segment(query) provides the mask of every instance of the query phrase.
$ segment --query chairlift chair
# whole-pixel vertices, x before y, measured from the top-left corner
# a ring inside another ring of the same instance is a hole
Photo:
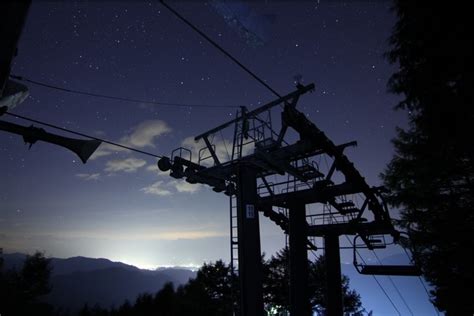
[[[361,264],[357,262],[356,249],[356,239],[362,236],[358,235],[354,238],[353,247],[353,264],[356,269],[360,274],[369,275],[383,275],[406,276],[421,276],[422,272],[421,272],[420,268],[414,265],[373,265]]]

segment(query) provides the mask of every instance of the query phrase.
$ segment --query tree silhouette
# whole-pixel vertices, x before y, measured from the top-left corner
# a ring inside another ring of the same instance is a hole
[[[26,315],[53,315],[53,307],[40,301],[41,297],[49,293],[51,289],[49,281],[51,271],[50,260],[45,258],[42,253],[37,252],[31,256],[27,256],[22,267],[19,271],[15,270],[5,271],[3,264],[3,259],[1,260],[0,271],[0,295],[1,299],[0,310],[0,314],[5,316]]]
[[[154,295],[144,293],[138,296],[134,304],[126,302],[117,309],[106,310],[97,306],[91,308],[85,305],[80,312],[80,316],[184,316],[188,315],[203,316],[229,316],[233,314],[232,305],[232,290],[236,290],[237,282],[230,269],[231,268],[220,260],[213,263],[206,263],[198,271],[195,278],[190,280],[187,284],[180,286],[175,290],[172,283],[165,284],[163,288]],[[275,256],[264,262],[265,275],[264,282],[265,303],[268,307],[272,306],[281,311],[287,311],[289,307],[288,299],[288,290],[289,280],[286,262],[287,262],[288,250],[282,250]],[[310,282],[311,302],[314,309],[323,313],[325,305],[325,275],[324,260],[321,256],[315,263],[310,263]],[[349,289],[349,279],[343,276],[344,308],[345,313],[355,316],[361,315],[362,309],[359,295],[354,291]]]
[[[154,299],[154,303],[156,310],[161,311],[160,315],[167,316],[171,316],[176,315],[178,309],[177,304],[178,300],[173,284],[170,282],[165,284],[163,288],[155,295]]]
[[[264,262],[264,300],[267,310],[271,310],[280,314],[288,312],[290,308],[289,295],[289,252],[288,248],[284,248],[273,256],[268,260]],[[311,306],[318,314],[323,315],[326,307],[326,270],[324,260],[324,256],[320,256],[315,262],[308,261],[309,269],[309,289]],[[342,278],[343,292],[343,299],[344,313],[352,316],[362,315],[363,310],[359,295],[355,290],[350,290],[349,285],[349,279],[345,274]]]
[[[178,296],[182,303],[182,310],[184,316],[189,312],[194,315],[232,315],[232,309],[231,289],[233,282],[230,267],[220,260],[213,263],[204,264],[198,271],[195,279],[190,280],[187,284],[178,289]]]
[[[473,68],[473,50],[470,32],[473,23],[467,4],[447,5],[441,2],[421,3],[397,0],[394,7],[398,19],[391,37],[391,50],[387,55],[390,61],[400,66],[389,82],[389,88],[395,93],[404,95],[397,108],[407,110],[409,115],[409,126],[405,129],[398,129],[398,137],[393,141],[396,153],[382,176],[386,185],[392,192],[389,203],[401,209],[400,226],[407,230],[415,262],[421,267],[426,278],[433,286],[432,298],[438,308],[447,311],[447,315],[472,315],[474,311],[474,280],[472,270],[473,263],[472,256],[474,228],[474,147],[472,139],[474,132],[474,115],[472,86]]]

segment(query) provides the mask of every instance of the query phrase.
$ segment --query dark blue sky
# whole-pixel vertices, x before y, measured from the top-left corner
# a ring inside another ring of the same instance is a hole
[[[0,133],[2,181],[0,185],[0,240],[6,252],[43,250],[50,256],[65,257],[78,255],[109,258],[148,268],[166,265],[199,265],[206,261],[229,258],[228,199],[203,186],[193,186],[158,173],[155,159],[102,145],[96,155],[84,166],[71,152],[45,143],[35,144],[29,152],[19,136]],[[336,143],[358,140],[359,146],[348,150],[348,155],[371,185],[381,184],[378,176],[394,153],[390,141],[395,135],[395,126],[405,125],[405,113],[392,111],[399,98],[387,92],[387,80],[395,69],[383,57],[395,18],[389,10],[390,2],[278,1],[247,2],[222,9],[222,1],[201,2],[187,1],[172,3],[175,8],[282,94],[294,90],[294,75],[301,74],[305,84],[315,82],[316,91],[301,98],[298,107]],[[49,2],[37,1],[32,4],[12,72],[44,83],[91,92],[162,102],[256,107],[274,99],[273,95],[156,2],[128,1]],[[12,112],[167,156],[172,150],[184,144],[192,145],[188,139],[235,116],[234,108],[172,107],[114,101],[70,94],[29,85],[30,97]],[[262,248],[269,255],[284,246],[284,237],[274,225],[262,219]],[[418,282],[418,314],[433,313]],[[368,307],[388,315],[395,312],[387,303],[372,300]],[[231,134],[223,134],[220,142],[221,151],[230,140]],[[399,253],[400,248],[380,253],[386,257]],[[343,262],[351,262],[351,253],[342,251]],[[30,123],[7,117],[2,119],[25,125]]]

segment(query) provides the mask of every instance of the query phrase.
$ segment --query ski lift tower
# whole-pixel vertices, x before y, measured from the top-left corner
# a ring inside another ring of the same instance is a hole
[[[202,142],[205,146],[199,151],[196,163],[192,159],[192,152],[184,148],[174,149],[170,158],[164,157],[157,162],[161,171],[170,171],[170,177],[183,178],[188,182],[207,184],[216,192],[222,192],[230,197],[231,264],[239,279],[240,295],[239,314],[245,316],[264,316],[262,285],[262,270],[259,223],[259,211],[289,234],[290,256],[290,311],[292,315],[311,316],[308,288],[308,247],[315,249],[313,238],[320,237],[324,238],[327,275],[328,315],[342,316],[342,294],[339,245],[339,235],[357,235],[369,249],[385,247],[384,239],[377,236],[390,234],[398,240],[398,233],[393,227],[379,188],[370,187],[344,153],[345,148],[356,145],[352,142],[336,146],[321,130],[296,108],[299,97],[314,89],[314,84],[304,85],[298,83],[296,90],[278,99],[251,111],[242,107],[236,118],[195,137],[196,141]],[[213,142],[214,137],[230,126],[234,126],[232,153],[229,160],[223,161]],[[280,124],[278,133],[273,130],[270,110],[279,105],[283,107]],[[284,138],[291,127],[296,133],[296,141],[290,143]],[[322,155],[332,159],[332,164],[325,170],[319,160]],[[393,272],[373,267],[361,267],[362,270],[389,274]],[[322,205],[322,210],[310,213],[307,206],[313,204]],[[391,267],[397,273],[407,273],[409,269]],[[361,202],[359,206],[354,196],[358,196]]]
[[[258,205],[257,179],[267,176],[276,172],[281,173],[293,168],[289,166],[273,166],[266,156],[257,154],[271,148],[277,148],[278,136],[271,128],[271,115],[268,111],[273,107],[284,104],[295,106],[300,96],[314,89],[314,84],[302,86],[293,92],[252,111],[242,107],[236,118],[195,137],[195,141],[204,141],[205,147],[199,152],[198,163],[191,161],[191,152],[182,148],[173,151],[171,158],[161,158],[157,164],[162,171],[171,170],[170,176],[177,178],[185,178],[188,183],[202,183],[211,186],[215,192],[223,192],[231,197],[231,262],[239,277],[240,291],[240,315],[259,316],[264,315],[262,287],[262,269],[259,226]],[[215,149],[215,145],[211,143],[210,137],[231,126],[235,127],[231,159],[225,162],[221,162]],[[206,166],[204,162],[212,158],[212,166]],[[253,149],[255,153],[246,155],[246,151]],[[262,119],[261,115],[269,115]]]

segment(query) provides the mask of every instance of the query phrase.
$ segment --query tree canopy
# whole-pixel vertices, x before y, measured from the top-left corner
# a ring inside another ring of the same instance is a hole
[[[49,293],[51,289],[49,282],[51,270],[50,260],[44,257],[43,253],[37,252],[34,255],[27,256],[21,269],[15,270],[5,270],[3,264],[3,257],[0,261],[0,314],[5,316],[26,315],[51,315],[53,312],[53,307],[41,301],[41,297]]]
[[[289,290],[289,281],[290,279],[288,266],[289,264],[289,252],[288,248],[284,248],[273,256],[268,260],[264,262],[264,301],[268,310],[272,309],[275,312],[282,314],[290,311]],[[320,315],[324,315],[327,306],[326,293],[326,270],[324,256],[320,256],[314,261],[308,261],[309,269],[309,286],[308,290],[310,302],[312,309]],[[349,288],[349,278],[343,274],[342,279],[343,300],[344,314],[355,316],[362,315],[363,310],[360,296],[356,291]]]
[[[86,305],[80,312],[80,316],[105,316],[152,315],[165,316],[172,315],[176,316],[193,315],[219,316],[232,315],[232,295],[238,296],[236,278],[232,275],[230,267],[220,260],[214,263],[204,264],[197,273],[196,278],[191,280],[186,284],[175,289],[171,283],[166,284],[161,290],[154,295],[150,294],[141,294],[132,306],[128,301],[116,309],[108,310],[97,306],[91,307]],[[284,315],[289,309],[289,294],[288,289],[289,283],[288,264],[288,250],[284,249],[269,259],[264,261],[264,301],[267,310],[272,310],[273,314]],[[324,316],[325,304],[325,277],[324,258],[320,257],[315,263],[307,262],[310,266],[310,297],[313,310]],[[343,279],[344,309],[345,315],[360,316],[364,310],[361,305],[360,296],[353,290],[349,289],[349,280],[345,275]]]
[[[434,288],[432,298],[437,307],[451,315],[471,315],[474,311],[474,280],[472,270],[473,263],[472,256],[474,228],[474,145],[472,139],[474,132],[474,114],[472,84],[473,69],[472,64],[473,47],[470,32],[473,22],[472,18],[467,16],[468,4],[447,5],[442,2],[422,3],[396,0],[394,10],[398,18],[390,40],[391,48],[387,55],[390,61],[399,67],[389,81],[389,89],[403,98],[396,108],[408,111],[409,122],[406,128],[399,128],[397,137],[393,142],[396,152],[382,176],[385,184],[392,192],[389,202],[402,211],[399,225],[408,232],[415,262],[421,267],[425,277]]]
[[[214,263],[204,264],[198,271],[194,279],[189,280],[189,282],[175,289],[172,283],[165,284],[163,288],[155,294],[144,293],[139,295],[133,305],[127,301],[117,308],[109,310],[96,306],[90,307],[86,304],[80,312],[80,316],[97,316],[101,315],[114,316],[129,316],[133,315],[148,316],[179,316],[183,315],[210,316],[232,315],[232,305],[231,294],[232,276],[230,272],[230,268],[224,262],[219,260]]]

